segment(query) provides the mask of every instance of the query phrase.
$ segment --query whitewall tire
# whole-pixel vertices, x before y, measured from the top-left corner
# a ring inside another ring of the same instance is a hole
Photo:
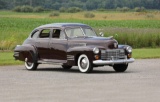
[[[38,66],[38,63],[30,62],[28,62],[28,58],[25,58],[25,66],[27,70],[36,70]]]
[[[91,64],[88,58],[85,54],[83,54],[79,56],[78,61],[78,65],[80,72],[87,73],[91,72],[93,69],[92,62]]]

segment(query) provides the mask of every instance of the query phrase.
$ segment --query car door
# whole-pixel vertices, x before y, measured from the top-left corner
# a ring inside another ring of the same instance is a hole
[[[40,59],[41,60],[45,59],[49,59],[50,58],[49,51],[50,51],[49,44],[51,30],[49,29],[42,29],[40,32],[39,36],[38,37],[35,42],[36,48],[37,46],[38,54],[38,55]]]
[[[55,28],[57,29],[52,29],[52,38],[51,36],[49,47],[50,45],[50,51],[51,59],[52,59],[59,62],[65,63],[67,59],[66,57],[66,53],[68,44],[67,43],[67,39],[64,37],[66,37],[64,32],[60,29],[59,29]]]

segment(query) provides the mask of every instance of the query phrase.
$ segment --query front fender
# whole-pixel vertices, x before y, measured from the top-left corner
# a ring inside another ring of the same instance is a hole
[[[13,56],[16,60],[25,61],[25,58],[28,58],[28,61],[31,62],[36,61],[37,57],[37,51],[35,47],[31,45],[26,45],[28,44],[24,45],[17,45],[15,49],[14,50],[14,55]]]
[[[86,54],[89,58],[91,61],[93,54],[93,47],[86,46],[82,47],[83,46],[79,47],[73,47],[68,49],[67,51],[67,55],[71,55],[76,56],[82,54]]]
[[[118,48],[121,49],[126,49],[126,47],[130,46],[128,45],[118,45]]]
[[[100,46],[78,46],[74,47],[70,47],[67,51],[67,60],[68,64],[72,65],[74,65],[72,64],[77,65],[77,62],[80,55],[83,54],[87,55],[87,56],[91,63],[93,62],[94,59],[95,61],[95,54],[93,53],[93,49],[96,47],[100,49],[102,49],[102,47]]]
[[[93,47],[87,46],[78,46],[76,47],[70,47],[67,51],[67,63],[70,65],[77,65],[77,62],[80,55],[83,54],[87,55],[90,61],[94,60],[93,59],[94,54],[93,53]]]
[[[132,54],[132,52],[128,52],[127,49],[127,47],[131,47],[128,45],[118,45],[119,50],[120,49],[124,49],[125,51],[125,53],[128,57],[128,55],[131,56],[127,58],[131,58]]]

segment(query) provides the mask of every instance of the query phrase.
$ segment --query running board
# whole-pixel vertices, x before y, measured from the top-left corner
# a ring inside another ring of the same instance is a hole
[[[63,63],[67,63],[67,61],[65,60],[53,60],[45,59],[41,59],[43,60],[38,60],[38,63],[43,64],[53,64],[62,65]]]

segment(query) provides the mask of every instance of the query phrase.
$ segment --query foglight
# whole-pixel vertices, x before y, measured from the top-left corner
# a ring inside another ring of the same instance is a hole
[[[95,59],[98,60],[99,59],[99,55],[95,55]]]

